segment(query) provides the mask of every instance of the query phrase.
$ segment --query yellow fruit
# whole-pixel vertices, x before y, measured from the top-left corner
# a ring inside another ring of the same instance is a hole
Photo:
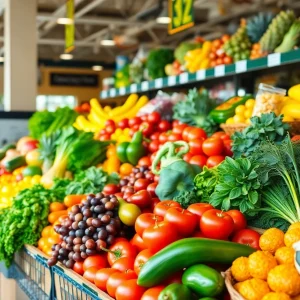
[[[235,290],[238,290],[236,291],[240,292],[240,289],[242,282],[239,282],[237,283],[233,286]]]
[[[295,100],[299,100],[300,102],[300,84],[299,84],[292,86],[288,91],[288,96],[293,99]]]
[[[300,222],[296,222],[296,223],[291,224],[288,229],[289,230],[294,229],[295,228],[300,229]]]
[[[277,266],[277,263],[275,258],[269,252],[265,251],[259,251],[252,253],[249,257],[248,263],[249,265],[249,270],[252,277],[265,280],[267,279],[268,273],[270,270]]]
[[[244,117],[240,115],[235,115],[233,118],[233,120],[235,124],[244,123],[245,121]]]
[[[244,117],[245,119],[249,119],[252,115],[252,110],[246,109],[244,113]]]
[[[255,105],[255,100],[253,99],[248,99],[245,103],[245,107],[248,109],[253,109]]]
[[[285,122],[293,122],[295,119],[293,117],[286,115],[284,115],[283,120]]]
[[[297,228],[292,228],[294,229],[290,229],[285,233],[284,238],[284,242],[287,247],[292,247],[292,245],[296,242],[300,241],[300,230]]]
[[[266,281],[259,279],[254,278],[245,281],[240,284],[239,288],[239,292],[245,299],[250,300],[261,300],[266,294],[270,292],[270,291],[269,287]]]
[[[268,251],[272,253],[276,253],[274,252],[279,248],[284,246],[284,232],[276,228],[271,228],[267,230],[266,230],[260,238],[259,243],[260,248],[264,251]]]
[[[275,253],[275,257],[277,261],[278,264],[286,264],[293,263],[294,261],[294,257],[295,251],[293,248],[287,247],[282,247],[278,249],[277,249]]]
[[[288,294],[282,293],[271,292],[267,294],[261,299],[264,300],[289,300],[291,299]]]
[[[246,124],[249,125],[251,124],[251,122],[250,118],[247,118],[245,121]]]
[[[244,114],[246,110],[245,106],[243,105],[238,105],[235,110],[235,114],[238,115],[244,116]]]
[[[227,119],[226,122],[227,126],[229,124],[234,124],[234,120],[233,117],[231,117]]]
[[[269,272],[268,276],[267,281],[271,289],[276,292],[282,292],[287,294],[291,296],[297,296],[300,292],[300,276],[297,271],[294,265],[292,264],[284,264],[276,267]]]
[[[236,281],[244,281],[251,278],[248,265],[248,258],[246,257],[238,257],[233,263],[231,269],[232,274]]]

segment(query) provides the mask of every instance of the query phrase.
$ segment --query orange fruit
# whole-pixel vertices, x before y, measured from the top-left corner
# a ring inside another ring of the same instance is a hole
[[[231,269],[232,275],[236,281],[244,281],[251,278],[251,275],[249,270],[248,259],[247,257],[238,257],[233,263]]]
[[[299,241],[300,241],[300,229],[296,228],[292,228],[287,231],[284,236],[284,242],[287,247],[292,247],[293,244]]]
[[[277,261],[278,264],[282,264],[293,263],[294,261],[294,257],[295,251],[293,248],[287,247],[282,247],[278,249],[277,249],[275,253],[275,257]]]
[[[260,248],[264,251],[268,251],[272,253],[275,253],[276,250],[284,246],[284,232],[279,229],[275,228],[270,228],[264,232],[260,238],[259,243]]]
[[[53,226],[48,225],[50,226],[47,226],[43,229],[41,234],[42,236],[42,237],[46,238],[50,236],[51,235],[52,227]]]
[[[259,279],[255,278],[244,281],[240,284],[239,288],[239,292],[245,299],[250,300],[261,300],[264,296],[270,292],[269,286],[268,285],[266,281]]]
[[[291,299],[290,296],[284,293],[281,293],[271,292],[267,294],[261,299],[264,300],[289,300]]]

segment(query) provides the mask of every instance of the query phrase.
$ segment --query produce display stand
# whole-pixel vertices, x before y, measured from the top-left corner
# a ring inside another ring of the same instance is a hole
[[[100,92],[100,99],[114,98],[113,97],[128,95],[132,93],[138,93],[165,88],[184,85],[197,82],[202,82],[209,79],[217,78],[221,78],[226,76],[255,71],[293,63],[300,62],[300,49],[284,53],[273,53],[261,58],[250,60],[244,60],[228,65],[220,65],[213,68],[199,70],[195,73],[191,73],[185,72],[179,75],[160,78],[150,81],[144,81],[138,84],[131,84],[130,86],[119,88],[114,88]]]
[[[7,284],[13,278],[19,286],[29,298],[31,300],[67,300],[71,299],[94,300],[114,300],[112,298],[85,279],[77,274],[73,271],[65,268],[60,264],[50,268],[47,264],[48,257],[38,249],[30,245],[26,245],[23,250],[16,254],[14,261],[10,267],[6,268],[2,262],[0,265],[1,276],[5,276],[5,280],[1,281],[2,296],[3,294],[7,297],[9,290],[13,285]],[[18,300],[15,295],[8,298],[10,300]]]

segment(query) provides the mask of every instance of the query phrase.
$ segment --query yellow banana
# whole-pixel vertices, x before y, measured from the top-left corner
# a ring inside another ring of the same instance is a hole
[[[99,127],[103,128],[106,120],[102,118],[98,115],[96,114],[94,110],[91,110],[89,115],[88,116],[88,120],[92,123]]]
[[[108,119],[109,117],[106,112],[105,112],[96,98],[94,98],[90,100],[91,110],[94,110],[96,114],[100,116],[101,118]]]
[[[78,130],[83,130],[83,127],[82,129],[76,121],[73,123],[73,127],[77,129]]]
[[[107,104],[103,109],[105,113],[109,116],[109,112],[113,109],[109,106]]]
[[[94,132],[99,130],[99,127],[96,126],[86,119],[84,116],[81,115],[77,117],[76,122],[81,128],[83,128],[84,131],[89,132]]]
[[[121,106],[115,108],[109,112],[110,117],[119,116],[125,113],[131,109],[135,105],[138,100],[138,95],[136,94],[131,94],[127,99],[125,103]]]

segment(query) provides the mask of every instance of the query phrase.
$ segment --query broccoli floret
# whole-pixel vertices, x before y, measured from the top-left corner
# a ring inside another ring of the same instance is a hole
[[[185,191],[179,195],[174,198],[173,200],[179,203],[183,208],[187,208],[190,205],[195,203],[199,203],[200,202],[199,199],[196,194],[195,191],[191,190],[193,191]]]

